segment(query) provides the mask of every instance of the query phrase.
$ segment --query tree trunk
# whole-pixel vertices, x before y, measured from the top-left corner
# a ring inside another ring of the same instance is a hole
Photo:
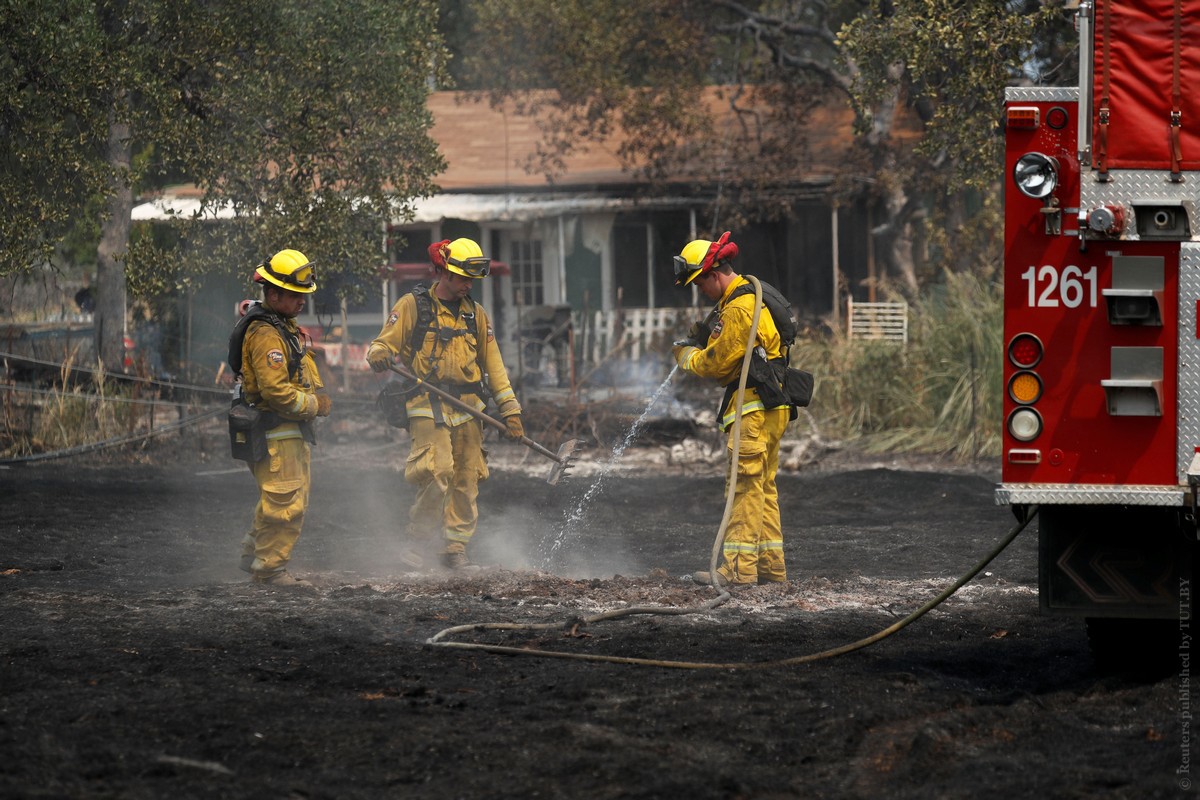
[[[105,369],[118,372],[124,369],[124,338],[126,323],[126,276],[123,262],[128,249],[131,225],[132,189],[129,179],[131,160],[131,140],[129,123],[118,121],[115,107],[110,113],[107,153],[108,162],[114,171],[104,217],[101,221],[101,237],[97,252],[96,303],[94,318],[96,352]]]
[[[893,183],[881,194],[883,218],[870,234],[876,236],[876,254],[883,267],[883,272],[893,277],[899,277],[905,287],[914,293],[918,287],[911,226],[913,217],[920,205],[909,193],[905,184]],[[888,72],[893,90],[883,97],[872,115],[872,126],[866,137],[876,175],[895,171],[895,155],[888,143],[902,100],[900,90],[903,65],[898,62],[889,67]]]
[[[914,217],[920,209],[920,202],[897,189],[884,205],[889,211],[889,225],[891,232],[889,259],[893,270],[900,278],[909,291],[915,294],[920,286],[916,272],[916,263],[912,227]]]

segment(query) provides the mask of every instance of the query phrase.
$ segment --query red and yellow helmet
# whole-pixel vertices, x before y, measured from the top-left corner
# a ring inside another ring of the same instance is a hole
[[[689,242],[673,260],[676,286],[683,287],[688,285],[701,275],[737,256],[738,248],[736,244],[729,242],[730,232],[726,230],[717,241],[699,239]]]

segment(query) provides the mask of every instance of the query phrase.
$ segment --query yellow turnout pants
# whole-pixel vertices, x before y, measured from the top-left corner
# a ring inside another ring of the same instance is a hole
[[[780,441],[789,420],[789,409],[785,408],[753,411],[742,416],[737,463],[737,483],[734,502],[722,549],[723,557],[719,571],[725,579],[735,583],[755,583],[761,581],[786,581],[786,573],[776,478],[779,458]],[[728,443],[729,457],[733,458],[732,426]]]
[[[302,437],[270,440],[267,457],[249,466],[260,489],[260,498],[255,510],[251,531],[242,540],[243,555],[253,555],[251,571],[256,574],[269,575],[283,570],[300,535],[309,500],[311,484],[309,444]]]
[[[410,511],[408,534],[412,547],[425,549],[440,537],[445,540],[445,553],[465,553],[467,544],[475,532],[478,518],[477,501],[479,481],[486,480],[489,475],[482,443],[482,422],[471,420],[455,426],[438,425],[431,418],[410,418],[411,450],[406,463],[405,479],[417,487],[416,497]]]

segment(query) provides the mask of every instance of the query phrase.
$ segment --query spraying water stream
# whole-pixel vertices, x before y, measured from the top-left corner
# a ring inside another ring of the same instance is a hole
[[[574,536],[588,508],[599,493],[605,479],[620,459],[625,451],[640,432],[652,409],[665,391],[679,368],[676,364],[651,396],[644,410],[632,425],[623,439],[615,445],[608,460],[601,469],[593,483],[584,494],[574,509],[567,515],[563,525],[551,544],[543,562],[543,568],[548,568],[560,547]]]

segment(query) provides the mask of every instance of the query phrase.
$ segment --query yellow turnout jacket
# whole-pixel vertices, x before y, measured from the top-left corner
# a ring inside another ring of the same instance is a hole
[[[402,296],[394,306],[380,333],[373,341],[368,351],[383,347],[411,368],[416,376],[456,395],[463,401],[483,412],[487,405],[474,387],[484,380],[503,417],[522,413],[510,382],[488,316],[483,307],[467,298],[462,301],[462,308],[451,308],[437,298],[435,282],[429,291],[434,313],[433,324],[418,343],[414,334],[418,316],[417,300],[411,292]],[[419,391],[406,402],[409,418],[425,417],[450,426],[456,426],[474,418],[425,392]]]
[[[723,387],[739,380],[755,303],[754,293],[750,292],[730,300],[731,295],[741,286],[750,284],[747,279],[739,275],[727,288],[719,303],[719,317],[713,326],[711,336],[703,348],[687,346],[679,349],[675,356],[680,367],[701,377],[716,379]],[[768,360],[782,356],[780,335],[765,302],[760,313],[755,345],[764,348]],[[756,390],[747,385],[741,410],[742,415],[765,408]],[[733,423],[736,394],[721,411],[721,428],[726,429]]]
[[[289,362],[294,356],[283,336],[272,324],[264,320],[256,320],[249,325],[242,345],[242,364],[243,390],[247,402],[261,409],[272,411],[288,422],[267,432],[268,440],[302,437],[298,422],[312,421],[317,415],[317,392],[324,386],[311,354],[306,348],[300,359],[299,368],[294,374],[289,374]],[[296,337],[296,343],[302,342],[302,338],[295,320],[286,318],[282,321]]]

